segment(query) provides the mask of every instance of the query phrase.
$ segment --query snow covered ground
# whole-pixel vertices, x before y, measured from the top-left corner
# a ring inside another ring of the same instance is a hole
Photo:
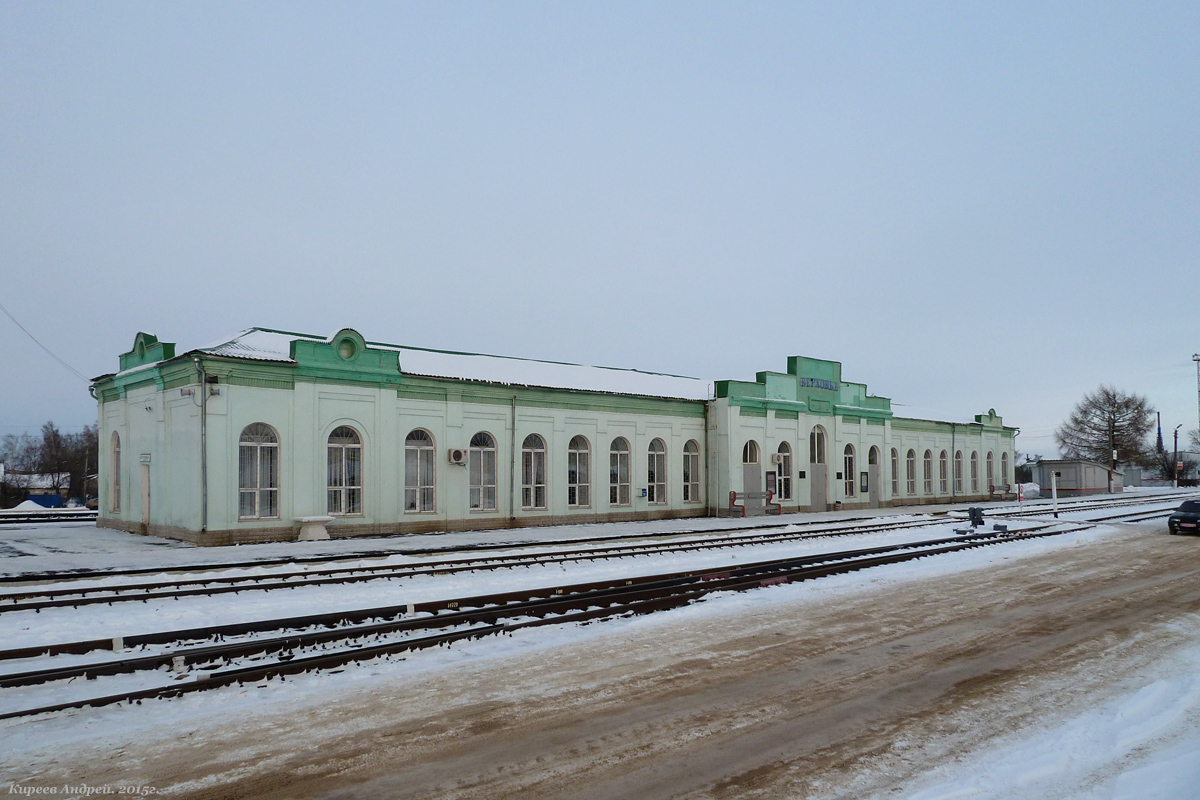
[[[662,631],[732,615],[768,612],[777,603],[825,602],[872,592],[882,598],[905,584],[1072,548],[1085,548],[1123,533],[1121,527],[1099,526],[1061,536],[984,548],[813,581],[750,592],[712,596],[704,602],[670,612],[597,624],[537,628],[403,657],[395,656],[350,666],[337,674],[310,674],[253,687],[224,689],[130,707],[105,707],[0,723],[0,776],[19,785],[30,785],[60,757],[78,747],[95,747],[98,737],[126,748],[207,726],[246,725],[258,717],[337,702],[338,698],[489,660],[503,660],[629,632]],[[961,752],[889,797],[940,800],[967,798],[1049,798],[1139,800],[1200,797],[1200,615],[1190,614],[1172,622],[1176,644],[1134,678],[1125,677],[1085,712],[1066,714],[1052,708],[1008,737],[981,750]],[[691,556],[679,554],[458,576],[452,575],[315,590],[258,593],[259,599],[200,598],[186,603],[129,604],[0,616],[0,638],[9,646],[186,627],[218,620],[261,618],[331,607],[372,606],[493,591],[506,586],[567,583],[618,574],[650,574],[719,563],[755,561],[798,552],[823,552],[951,534],[952,523],[915,530],[767,545]],[[86,561],[105,567],[190,563],[179,555],[198,556],[193,563],[274,558],[282,553],[420,549],[428,545],[415,537],[213,549],[190,548],[71,522],[31,529],[0,531],[0,543],[29,554],[3,558],[2,569],[11,574],[76,568]],[[689,520],[657,523],[493,532],[489,535],[550,544],[604,530],[607,534],[728,527],[729,520]],[[455,540],[469,544],[485,534],[458,534]],[[419,563],[421,558],[396,554],[388,560]],[[785,520],[811,522],[811,515]]]

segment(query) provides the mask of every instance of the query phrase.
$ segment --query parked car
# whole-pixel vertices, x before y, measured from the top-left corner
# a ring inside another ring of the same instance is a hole
[[[1189,501],[1183,502],[1180,506],[1168,519],[1168,529],[1171,534],[1189,533],[1193,534],[1200,533],[1200,501]]]

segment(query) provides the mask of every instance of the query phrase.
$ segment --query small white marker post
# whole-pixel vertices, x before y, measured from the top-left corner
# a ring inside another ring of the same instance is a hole
[[[1057,483],[1058,472],[1052,472],[1052,487],[1053,509],[1053,516],[1058,519],[1058,506]]]

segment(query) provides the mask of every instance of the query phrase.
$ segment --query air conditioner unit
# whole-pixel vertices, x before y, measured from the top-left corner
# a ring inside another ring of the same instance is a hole
[[[785,455],[781,453],[771,454],[771,464],[784,464]]]
[[[467,451],[459,448],[451,448],[448,453],[449,461],[450,463],[458,465],[467,465]]]

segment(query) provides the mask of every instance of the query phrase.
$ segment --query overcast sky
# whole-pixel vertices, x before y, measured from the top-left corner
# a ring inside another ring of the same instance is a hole
[[[1052,431],[1082,395],[1103,383],[1145,394],[1162,413],[1164,429],[1197,427],[1196,351],[1200,351],[1200,3],[522,3],[458,4],[2,3],[0,21],[0,302],[47,347],[88,377],[113,371],[139,329],[192,348],[254,325],[321,334],[351,326],[373,341],[664,371],[718,380],[785,368],[788,354],[841,360],[844,377],[892,399],[897,414],[964,420],[991,407],[1022,431],[1016,449],[1053,455]],[[73,429],[97,418],[87,387],[0,315],[0,434],[35,428],[48,419]]]

